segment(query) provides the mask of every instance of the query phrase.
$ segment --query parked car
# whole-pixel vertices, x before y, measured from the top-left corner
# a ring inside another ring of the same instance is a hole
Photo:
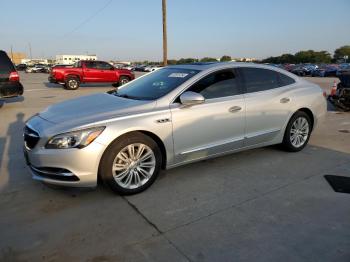
[[[124,69],[128,70],[133,71],[135,67],[132,65],[125,65],[121,68]]]
[[[321,66],[312,72],[312,76],[325,77],[335,77],[337,75],[338,67],[339,66],[331,65],[323,65],[325,66]]]
[[[160,66],[152,65],[148,66],[147,65],[144,69],[145,72],[152,72],[161,68]]]
[[[203,63],[195,65],[181,65],[166,67],[145,75],[112,92],[90,95],[70,100],[51,106],[29,120],[26,124],[24,136],[24,154],[34,179],[54,184],[69,186],[96,186],[98,176],[115,191],[122,194],[133,194],[143,191],[153,183],[161,170],[237,151],[276,144],[282,144],[286,150],[294,152],[302,150],[307,144],[311,134],[320,119],[326,113],[326,101],[320,87],[278,68],[250,63],[233,63]]]
[[[48,71],[48,66],[43,64],[35,64],[32,66],[27,66],[27,68],[25,70],[26,73],[48,73],[49,69]]]
[[[28,67],[27,66],[26,64],[19,64],[17,65],[16,66],[16,70],[19,71],[26,71],[24,70]]]
[[[308,76],[312,75],[312,72],[316,70],[318,67],[319,66],[309,64],[299,65],[296,66],[292,69],[289,71],[299,76]]]
[[[79,88],[80,84],[85,83],[103,82],[107,83],[111,83],[117,86],[125,84],[135,78],[134,74],[129,70],[121,69],[117,69],[108,63],[103,61],[89,61],[91,60],[83,61],[83,60],[76,63],[71,67],[54,67],[52,70],[48,79],[52,83],[56,83],[64,85],[65,88],[69,90],[75,90]]]
[[[144,70],[146,66],[147,68],[147,65],[136,65],[134,69],[134,71],[144,72],[146,70]]]
[[[19,96],[23,94],[23,87],[21,83],[20,82],[20,77],[13,64],[8,56],[5,51],[0,50],[0,98],[5,98]]]

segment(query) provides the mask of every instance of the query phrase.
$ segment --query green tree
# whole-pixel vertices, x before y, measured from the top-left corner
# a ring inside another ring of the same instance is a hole
[[[295,56],[291,54],[282,54],[279,58],[279,59],[278,63],[281,64],[294,63],[295,61]]]
[[[191,63],[198,62],[198,59],[192,58],[182,58],[178,60],[177,63],[178,64],[187,64]]]
[[[221,57],[220,60],[222,62],[228,62],[232,61],[232,60],[231,56],[225,55]]]
[[[215,58],[209,57],[205,57],[201,59],[200,58],[200,62],[216,62],[219,61]]]
[[[318,51],[309,50],[305,51],[300,51],[295,54],[295,62],[298,63],[330,63],[331,61],[331,55],[326,51]]]
[[[343,46],[336,49],[334,53],[334,57],[336,60],[339,59],[343,59],[345,55],[346,56],[350,57],[350,45],[345,45],[347,46]]]
[[[167,64],[169,65],[173,65],[177,64],[178,61],[174,59],[169,59],[171,60],[167,60]]]

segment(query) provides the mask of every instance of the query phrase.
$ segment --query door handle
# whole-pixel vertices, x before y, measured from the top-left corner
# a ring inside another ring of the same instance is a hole
[[[229,107],[229,112],[232,113],[240,111],[242,108],[239,106],[234,106],[230,108]]]
[[[290,98],[286,97],[284,99],[283,97],[280,101],[280,103],[286,103],[290,102]]]

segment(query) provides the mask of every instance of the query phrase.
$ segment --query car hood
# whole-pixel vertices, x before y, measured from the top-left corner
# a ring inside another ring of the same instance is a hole
[[[110,94],[105,93],[103,94],[97,94],[85,96],[69,100],[50,106],[39,114],[40,117],[52,123],[58,124],[62,124],[66,126],[75,126],[91,124],[120,116],[128,115],[134,113],[149,111],[155,107],[156,102],[152,101],[145,101],[129,99],[115,96]]]

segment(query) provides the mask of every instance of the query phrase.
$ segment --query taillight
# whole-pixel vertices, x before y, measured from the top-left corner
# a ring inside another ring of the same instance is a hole
[[[9,80],[13,82],[18,82],[20,78],[18,72],[14,71],[10,73]]]

